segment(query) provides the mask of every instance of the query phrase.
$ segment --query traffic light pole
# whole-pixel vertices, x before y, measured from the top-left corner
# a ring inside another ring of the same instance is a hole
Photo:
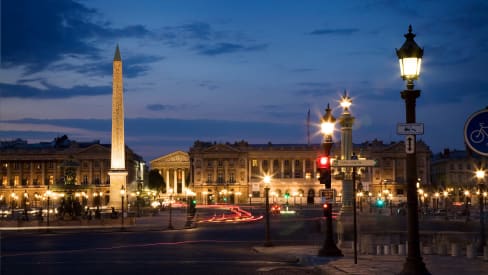
[[[326,224],[325,239],[322,248],[318,251],[318,256],[323,256],[328,257],[332,256],[337,257],[342,257],[343,255],[340,249],[336,245],[333,236],[332,211],[332,202],[330,199],[326,201],[326,214],[327,212],[326,220]],[[320,168],[320,183],[325,185],[326,189],[331,190],[331,181],[330,158],[330,152],[332,145],[332,136],[327,136],[323,142],[325,156],[327,159],[324,168]]]

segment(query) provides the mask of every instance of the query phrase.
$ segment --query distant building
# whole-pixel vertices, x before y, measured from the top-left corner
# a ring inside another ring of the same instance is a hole
[[[167,195],[170,190],[175,197],[185,197],[186,195],[185,190],[188,186],[190,177],[190,161],[188,153],[181,151],[177,151],[150,161],[151,170],[157,170],[164,180],[165,185],[163,187],[161,191]]]
[[[468,196],[468,201],[470,196],[476,192],[478,183],[475,174],[476,170],[481,169],[486,169],[488,166],[488,158],[463,150],[453,150],[445,149],[444,151],[433,155],[431,168],[432,174],[432,186],[435,191],[442,191],[447,190],[451,199],[458,202],[462,202],[466,199],[463,191],[471,192]]]
[[[316,158],[322,153],[322,145],[286,144],[249,144],[244,141],[233,143],[216,143],[196,141],[189,152],[190,188],[195,193],[200,203],[242,203],[256,201],[262,202],[264,194],[264,185],[262,178],[266,173],[273,176],[270,193],[272,201],[283,203],[287,200],[291,203],[316,203],[321,202],[324,188],[317,180]],[[360,169],[358,177],[358,188],[371,193],[375,197],[379,194],[392,194],[394,200],[401,200],[406,201],[406,158],[404,142],[385,144],[379,140],[354,145],[354,152],[361,158],[377,160],[378,166]],[[423,185],[430,185],[430,160],[431,152],[428,146],[422,141],[417,141],[417,167],[419,182]],[[334,168],[332,186],[335,191],[337,201],[341,201],[341,186],[340,181],[344,175],[343,169]],[[336,158],[340,156],[339,144],[332,148],[331,156]],[[164,157],[157,160],[160,167],[164,161]],[[168,175],[168,171],[160,174]]]
[[[98,141],[86,142],[79,142],[71,140],[65,135],[56,138],[52,141],[30,144],[23,140],[4,141],[0,142],[0,207],[24,207],[26,203],[31,207],[42,207],[46,199],[45,194],[48,188],[59,196],[71,196],[83,202],[84,205],[94,206],[96,196],[102,205],[110,205],[109,199],[110,195],[110,180],[108,174],[110,167],[111,153],[110,144],[102,144]],[[126,147],[126,166],[128,170],[128,176],[129,190],[134,190],[141,187],[144,180],[144,163],[143,158],[133,152],[130,148]]]

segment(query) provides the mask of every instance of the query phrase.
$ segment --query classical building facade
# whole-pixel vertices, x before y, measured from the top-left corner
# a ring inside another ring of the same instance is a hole
[[[283,203],[287,201],[292,204],[318,203],[322,201],[324,187],[317,179],[316,159],[322,152],[322,145],[284,144],[249,144],[245,141],[221,144],[206,142],[196,141],[189,151],[190,167],[190,188],[195,192],[198,199],[201,203],[228,203],[262,202],[264,194],[264,184],[262,179],[265,174],[272,175],[273,180],[270,185],[271,201]],[[358,190],[363,190],[375,197],[379,194],[391,194],[394,200],[406,201],[406,161],[405,146],[403,142],[385,144],[379,140],[354,145],[353,150],[359,158],[372,159],[376,160],[378,166],[359,169],[357,180]],[[417,146],[418,181],[424,184],[430,184],[430,161],[431,151],[425,143],[418,141]],[[335,199],[340,203],[342,193],[341,180],[348,175],[344,168],[335,167],[331,170],[333,174],[332,187],[335,191]],[[331,156],[336,159],[340,158],[340,150],[339,145],[334,145],[331,151]]]
[[[51,142],[43,142],[35,144],[29,144],[22,139],[0,143],[0,207],[25,207],[27,203],[31,207],[42,207],[46,200],[46,190],[53,192],[52,202],[56,203],[56,196],[75,196],[86,205],[93,206],[96,200],[101,205],[110,205],[110,179],[108,175],[110,168],[111,153],[110,144],[102,144],[98,141],[88,142],[78,142],[70,140],[66,135],[55,139]],[[144,179],[144,160],[127,147],[125,151],[129,190],[135,190],[142,187]]]
[[[173,195],[177,197],[181,197],[186,196],[185,188],[187,188],[189,183],[190,175],[190,159],[188,153],[181,151],[177,151],[150,161],[150,166],[152,170],[157,170],[164,180],[165,185],[163,188],[162,193],[167,196],[171,193]]]
[[[432,191],[448,191],[448,195],[452,201],[462,202],[466,200],[464,191],[469,191],[468,200],[477,190],[478,181],[475,175],[477,169],[486,169],[488,166],[488,158],[463,150],[453,150],[445,149],[443,152],[435,154],[432,159]]]

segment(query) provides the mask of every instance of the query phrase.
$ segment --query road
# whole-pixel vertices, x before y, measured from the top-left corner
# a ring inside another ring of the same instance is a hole
[[[237,274],[259,274],[258,270],[272,270],[273,268],[294,267],[294,259],[280,255],[259,254],[253,247],[262,246],[264,241],[264,220],[254,222],[242,223],[201,224],[197,228],[182,230],[142,230],[121,231],[116,229],[107,231],[84,231],[48,233],[28,232],[19,232],[3,233],[1,241],[1,274],[93,274],[100,272],[111,274]],[[314,244],[322,236],[317,231],[317,222],[312,216],[319,214],[312,211],[301,215],[273,216],[271,222],[271,239],[277,245]]]

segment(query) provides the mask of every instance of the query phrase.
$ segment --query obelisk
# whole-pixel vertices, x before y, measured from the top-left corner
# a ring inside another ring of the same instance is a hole
[[[126,194],[127,171],[125,165],[125,150],[124,127],[124,115],[123,92],[123,86],[122,63],[121,57],[118,45],[117,45],[113,62],[112,111],[112,124],[111,147],[111,168],[109,172],[110,182],[110,206],[120,209],[122,208],[122,196]],[[120,191],[124,189],[124,193]]]

